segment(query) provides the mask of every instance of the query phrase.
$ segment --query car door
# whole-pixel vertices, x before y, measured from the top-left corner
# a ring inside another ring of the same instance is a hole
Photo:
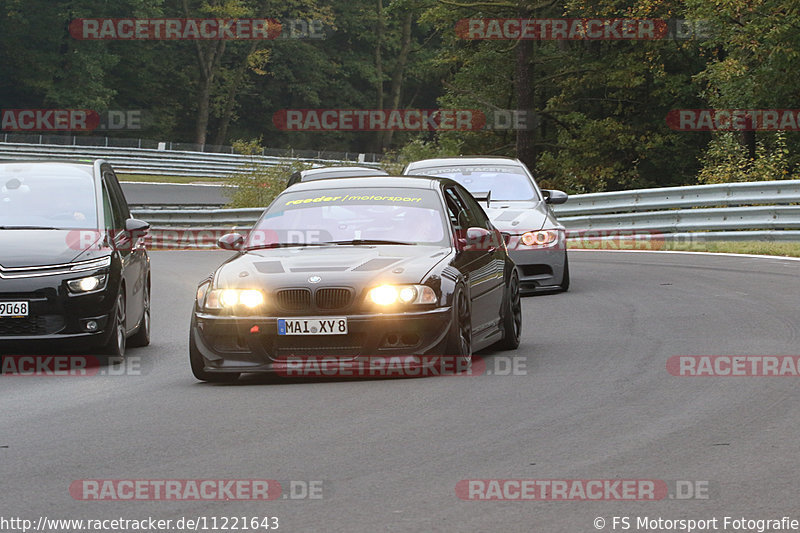
[[[471,302],[473,337],[477,339],[498,319],[494,314],[494,309],[486,307],[492,298],[492,281],[486,278],[486,273],[491,267],[491,255],[480,249],[481,246],[465,247],[467,230],[477,222],[475,218],[469,211],[469,207],[457,190],[456,185],[446,185],[443,190],[445,199],[451,221],[456,232],[457,252],[454,265],[464,276],[467,284]]]
[[[110,167],[103,167],[103,180],[104,193],[108,193],[113,215],[113,228],[111,235],[114,248],[119,255],[122,267],[122,277],[125,282],[126,312],[126,327],[131,328],[137,325],[144,311],[143,293],[146,258],[142,240],[135,240],[126,230],[126,222],[130,217],[130,212],[119,182]]]
[[[491,233],[491,237],[477,244],[475,252],[481,255],[477,261],[481,269],[473,276],[481,310],[486,310],[486,315],[482,324],[487,328],[495,327],[499,322],[505,290],[505,252],[502,242],[502,237],[492,224],[480,205],[464,187],[456,186],[456,190],[466,207],[468,214],[470,227],[477,227],[485,229]]]

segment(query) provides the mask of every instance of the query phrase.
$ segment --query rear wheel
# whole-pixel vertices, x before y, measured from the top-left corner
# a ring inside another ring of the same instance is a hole
[[[562,281],[560,285],[561,290],[565,292],[569,289],[570,283],[570,276],[569,269],[568,258],[565,253],[564,269],[563,272]]]
[[[125,287],[121,285],[116,304],[109,321],[110,336],[107,342],[101,349],[102,355],[115,358],[121,358],[125,356],[126,346],[126,310]]]
[[[464,370],[469,368],[471,364],[472,352],[472,331],[470,303],[465,290],[462,285],[458,285],[453,296],[453,318],[448,339],[446,356],[454,358],[455,370]]]
[[[515,269],[509,284],[508,291],[504,300],[504,307],[502,321],[503,339],[497,344],[503,349],[512,350],[518,348],[520,343],[522,319],[519,279]]]
[[[204,370],[205,365],[202,356],[195,345],[193,332],[190,330],[190,341],[189,354],[191,370],[196,379],[201,381],[217,383],[233,382],[239,379],[240,373],[211,373]]]
[[[150,342],[150,285],[148,281],[143,292],[143,315],[138,330],[128,341],[128,345],[132,347],[141,347],[148,346]]]

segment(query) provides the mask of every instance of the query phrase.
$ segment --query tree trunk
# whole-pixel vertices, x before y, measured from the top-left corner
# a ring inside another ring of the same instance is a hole
[[[384,31],[385,23],[383,13],[383,0],[377,0],[376,9],[377,18],[376,31],[375,59],[376,81],[377,102],[376,109],[383,109],[384,105],[383,72],[382,57],[382,47],[384,36]],[[379,152],[382,145],[383,132],[376,132],[375,151]]]
[[[533,42],[523,40],[518,42],[516,49],[516,58],[515,81],[516,105],[518,110],[530,114],[534,109],[534,75],[532,63],[533,49]],[[516,130],[516,156],[532,170],[535,165],[536,159],[535,132],[534,128]]]
[[[228,92],[220,120],[220,124],[214,142],[215,145],[223,145],[225,141],[235,105],[237,96],[246,72],[250,55],[255,51],[258,45],[258,41],[253,41],[249,50],[238,67]]]
[[[401,92],[407,61],[411,46],[411,32],[413,16],[411,12],[405,15],[402,27],[402,40],[401,49],[398,55],[397,63],[392,75],[390,94],[390,109],[400,109]],[[391,144],[394,131],[392,130],[385,132],[381,139],[380,152]]]

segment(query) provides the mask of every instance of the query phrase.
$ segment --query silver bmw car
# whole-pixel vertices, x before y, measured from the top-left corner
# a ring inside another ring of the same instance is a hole
[[[403,175],[421,175],[451,178],[461,184],[481,203],[494,226],[505,235],[509,254],[516,264],[522,288],[527,291],[537,291],[568,290],[570,281],[565,228],[559,223],[550,206],[567,202],[568,195],[561,191],[540,189],[528,168],[520,160],[502,157],[474,156],[430,159],[412,162],[403,171]]]

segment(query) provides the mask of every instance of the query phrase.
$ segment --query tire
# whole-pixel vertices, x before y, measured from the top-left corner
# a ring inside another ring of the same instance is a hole
[[[128,339],[128,346],[133,347],[144,347],[150,345],[150,330],[151,326],[150,307],[151,303],[150,294],[150,282],[148,281],[143,292],[143,315],[138,329],[136,333]]]
[[[193,337],[193,331],[190,330],[190,339],[189,356],[191,369],[195,378],[201,381],[216,383],[227,383],[237,381],[240,375],[239,373],[211,373],[204,370],[204,364],[203,359],[195,344]]]
[[[518,275],[514,269],[509,285],[508,291],[504,300],[503,306],[502,327],[503,336],[502,340],[497,343],[500,348],[506,350],[513,350],[517,349],[520,343],[522,320],[522,316],[520,294],[520,285]]]
[[[124,358],[125,356],[127,342],[125,321],[126,323],[126,308],[125,287],[121,286],[119,290],[117,301],[113,311],[113,317],[108,328],[111,332],[106,344],[101,347],[101,351],[102,355],[112,358]]]
[[[471,367],[472,351],[472,332],[470,303],[465,290],[462,285],[457,285],[453,297],[453,318],[448,337],[446,356],[455,358],[455,368],[460,369],[467,369]]]
[[[561,291],[564,292],[568,291],[570,284],[570,277],[568,259],[568,257],[565,253],[564,269],[562,279],[560,286]]]

